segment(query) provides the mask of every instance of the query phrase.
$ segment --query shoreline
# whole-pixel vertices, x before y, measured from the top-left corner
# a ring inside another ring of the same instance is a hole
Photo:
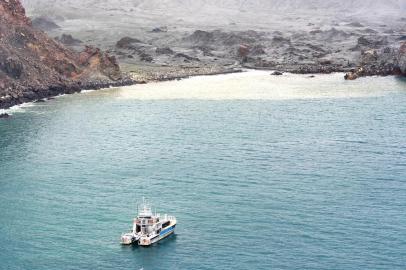
[[[162,74],[154,78],[149,78],[148,80],[126,79],[114,82],[105,82],[101,81],[97,82],[87,82],[83,83],[79,82],[63,86],[51,86],[44,90],[45,89],[31,90],[37,95],[33,96],[11,97],[13,96],[4,97],[0,97],[0,119],[9,117],[13,114],[8,111],[11,109],[18,106],[23,106],[27,104],[33,104],[36,102],[44,102],[48,99],[50,100],[56,97],[69,94],[80,93],[84,91],[95,91],[115,87],[128,86],[140,84],[145,84],[172,81],[204,76],[211,76],[232,74],[253,71],[263,71],[270,72],[275,71],[275,69],[248,67],[244,67],[233,68],[222,70],[217,70],[213,72],[198,72],[191,74],[178,74],[171,76],[165,76]],[[301,75],[328,75],[336,73],[344,73],[343,71],[307,73],[303,73],[281,70],[282,73],[287,73]],[[369,77],[377,77],[397,76],[395,75],[378,75],[374,76],[366,76]],[[268,75],[272,76],[271,73]]]
[[[105,88],[113,87],[126,86],[135,84],[135,81],[128,79],[124,79],[119,81],[106,81],[83,82],[77,82],[69,84],[63,85],[53,85],[46,88],[40,89],[32,89],[28,88],[21,96],[16,95],[12,96],[11,95],[7,96],[0,97],[0,110],[6,110],[14,106],[37,101],[58,96],[64,94],[69,94],[78,93],[85,90],[97,90]]]
[[[140,84],[146,84],[154,82],[163,82],[168,81],[181,80],[193,77],[222,75],[245,72],[241,69],[226,69],[226,70],[210,72],[200,72],[192,74],[183,74],[172,76],[168,76],[146,80],[126,79],[114,82],[113,81],[107,82],[87,82],[83,83],[79,82],[65,85],[51,86],[45,89],[31,89],[28,91],[29,95],[0,97],[0,118],[7,118],[11,115],[6,111],[13,107],[36,102],[41,100],[53,98],[61,95],[79,93],[83,91],[95,91],[115,87],[128,86]]]

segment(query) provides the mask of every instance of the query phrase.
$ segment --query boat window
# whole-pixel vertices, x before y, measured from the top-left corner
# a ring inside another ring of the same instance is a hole
[[[140,229],[140,225],[136,225],[136,233],[140,232],[141,228]]]
[[[170,221],[168,221],[162,224],[162,228],[163,228],[167,227],[170,223]]]

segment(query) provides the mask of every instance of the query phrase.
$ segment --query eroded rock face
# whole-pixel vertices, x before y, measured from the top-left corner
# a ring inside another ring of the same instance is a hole
[[[61,44],[50,38],[43,32],[33,28],[31,22],[25,15],[25,11],[19,0],[0,0],[0,108],[6,107],[31,100],[62,93],[66,90],[70,92],[80,90],[80,85],[88,85],[113,82],[122,78],[120,70],[116,60],[112,57],[96,48],[88,47],[80,54],[66,48]]]
[[[21,77],[23,70],[23,66],[22,64],[17,58],[13,57],[8,57],[0,56],[0,70],[2,71],[8,76],[14,79],[18,79]]]
[[[31,25],[31,21],[25,16],[25,10],[20,1],[18,0],[1,0],[0,3],[0,13],[2,18],[14,24],[19,25]]]
[[[401,75],[406,76],[406,41],[400,45],[399,48],[386,47],[380,50],[370,49],[362,52],[360,60],[360,66],[357,68],[352,70],[345,75],[345,79],[349,80],[353,80],[363,76],[382,75],[382,76],[391,75]]]
[[[80,65],[86,68],[85,74],[89,72],[95,74],[100,73],[114,80],[118,80],[122,78],[119,66],[115,57],[111,56],[97,48],[90,46],[86,46],[85,50],[79,54],[79,61]]]
[[[401,72],[405,77],[406,75],[406,42],[403,42],[399,50],[399,54],[398,59],[399,57],[399,67]]]

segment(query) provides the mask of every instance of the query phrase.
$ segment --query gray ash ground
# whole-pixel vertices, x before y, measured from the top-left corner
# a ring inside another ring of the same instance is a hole
[[[355,4],[350,1],[259,1],[255,4],[238,0],[226,1],[215,1],[203,0],[188,2],[176,0],[170,1],[122,1],[118,4],[114,1],[87,1],[67,0],[54,5],[44,0],[25,0],[28,13],[33,17],[46,16],[60,27],[47,30],[52,37],[59,37],[68,34],[74,39],[106,49],[117,56],[122,68],[146,79],[155,78],[163,78],[185,74],[215,73],[239,67],[259,68],[304,73],[326,73],[336,71],[348,71],[358,66],[365,58],[364,52],[374,48],[377,52],[390,51],[395,54],[406,35],[405,5],[400,1],[365,1]],[[74,49],[81,49],[82,43],[77,41],[71,45]]]

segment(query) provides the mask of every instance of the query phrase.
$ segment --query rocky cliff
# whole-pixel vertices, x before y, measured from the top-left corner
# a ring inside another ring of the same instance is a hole
[[[400,66],[400,70],[406,77],[406,42],[404,42],[401,46],[399,50],[398,62],[399,68]]]
[[[346,74],[345,79],[349,80],[353,80],[359,78],[359,77],[377,75],[383,76],[392,75],[397,75],[406,76],[406,42],[402,42],[399,48],[387,47],[380,49],[369,49],[362,51],[359,66]]]
[[[127,83],[123,77],[115,58],[96,48],[88,47],[81,53],[75,52],[66,48],[60,43],[47,36],[44,32],[34,29],[30,20],[25,14],[24,8],[19,0],[0,0],[0,108],[6,108],[16,104],[65,93],[70,93],[85,88],[96,88],[111,85]]]

